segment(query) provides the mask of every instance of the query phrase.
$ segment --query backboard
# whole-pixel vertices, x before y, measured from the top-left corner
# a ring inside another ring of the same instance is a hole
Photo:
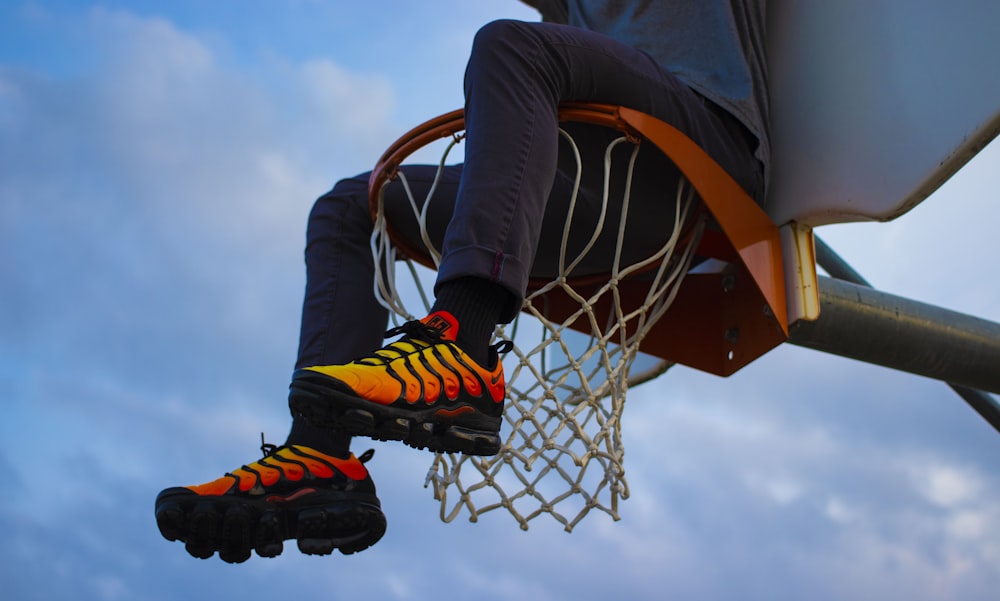
[[[778,225],[791,221],[813,226],[844,222],[894,219],[920,203],[1000,132],[1000,34],[1000,3],[995,0],[772,0],[768,6],[768,42],[773,154],[772,181],[765,209]]]

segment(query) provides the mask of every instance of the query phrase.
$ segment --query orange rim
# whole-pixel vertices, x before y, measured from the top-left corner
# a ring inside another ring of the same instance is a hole
[[[408,131],[387,148],[377,162],[369,177],[369,209],[374,222],[378,210],[379,192],[383,186],[397,177],[400,166],[416,151],[434,142],[447,138],[462,139],[465,129],[464,110],[458,109],[428,120]],[[559,122],[580,122],[598,125],[618,130],[631,140],[636,141],[645,138],[636,128],[622,118],[620,106],[597,103],[571,102],[560,105],[558,112]],[[436,268],[433,261],[422,245],[412,243],[397,232],[390,222],[386,224],[391,243],[407,257],[430,269]],[[604,281],[610,276],[607,272],[569,278],[570,283],[577,285],[588,285]],[[686,243],[693,234],[697,215],[692,215],[681,234],[681,244]],[[547,279],[530,278],[528,291],[537,289],[548,283]],[[637,275],[656,268],[655,264],[633,274]]]

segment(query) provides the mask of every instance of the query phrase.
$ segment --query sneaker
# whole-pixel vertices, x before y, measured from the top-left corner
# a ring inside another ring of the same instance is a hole
[[[419,321],[412,321],[388,331],[386,337],[402,334],[402,338],[364,357],[345,365],[309,367],[295,371],[291,385],[290,406],[293,414],[301,415],[316,425],[382,440],[400,440],[411,446],[438,452],[455,452],[476,455],[495,455],[500,449],[499,433],[502,417],[505,389],[503,367],[498,354],[511,350],[511,342],[504,341],[490,347],[490,367],[482,367],[454,343],[459,323],[449,312],[438,311]]]
[[[183,541],[189,554],[206,560],[217,551],[222,560],[232,563],[244,562],[254,549],[260,557],[275,557],[283,551],[283,540],[296,539],[301,553],[326,556],[336,549],[345,555],[361,551],[376,543],[384,533],[386,524],[373,483],[364,465],[374,452],[370,450],[358,458],[339,459],[303,446],[262,445],[264,458],[211,482],[194,486],[167,488],[157,496],[155,504],[156,522],[165,539]]]

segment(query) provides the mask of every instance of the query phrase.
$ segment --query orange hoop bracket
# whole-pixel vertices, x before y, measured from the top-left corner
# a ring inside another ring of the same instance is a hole
[[[674,162],[695,189],[717,226],[706,231],[696,253],[726,262],[717,273],[688,273],[671,307],[641,343],[641,351],[717,375],[728,376],[788,339],[782,251],[778,228],[748,194],[698,145],[671,125],[641,112],[623,107],[591,103],[568,103],[560,106],[560,120],[584,121],[617,129],[632,137],[647,139]],[[376,213],[380,188],[395,177],[401,162],[420,147],[442,138],[459,136],[464,130],[464,111],[456,110],[431,120],[411,130],[391,146],[378,161],[369,179],[369,198],[373,218]],[[579,308],[579,303],[555,290],[544,295],[546,306],[553,319],[564,319]],[[415,261],[433,269],[433,263],[426,251],[397,234],[390,225],[387,229],[394,245]],[[642,304],[648,287],[639,278],[621,282],[622,303],[626,308]]]
[[[673,161],[695,189],[717,223],[723,235],[707,232],[698,253],[727,261],[727,267],[717,274],[688,274],[674,303],[647,338],[641,350],[719,375],[729,375],[788,339],[786,300],[782,250],[778,228],[737,182],[692,140],[667,123],[635,110],[622,107],[618,110],[622,119],[656,146]]]

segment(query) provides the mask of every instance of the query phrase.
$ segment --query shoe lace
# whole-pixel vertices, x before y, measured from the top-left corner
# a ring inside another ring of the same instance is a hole
[[[355,362],[373,365],[385,364],[395,359],[426,347],[443,341],[442,333],[418,320],[413,320],[388,330],[384,333],[385,338],[402,335],[400,339],[385,346],[370,355],[360,358]],[[509,340],[501,340],[489,347],[499,355],[504,354],[513,349],[513,343]]]
[[[441,342],[443,338],[441,332],[430,327],[418,320],[413,320],[388,330],[384,333],[385,338],[402,335],[400,339],[389,344],[375,351],[370,355],[360,358],[355,362],[377,365],[387,363],[395,359],[425,347]]]
[[[403,334],[405,339],[417,339],[432,344],[441,340],[442,336],[441,332],[430,327],[424,323],[418,320],[413,320],[405,323],[400,326],[389,329],[383,337],[387,338]]]
[[[505,354],[511,351],[514,347],[514,343],[510,340],[501,340],[489,347],[499,355]]]
[[[268,443],[265,442],[265,436],[264,432],[261,432],[261,450],[264,456],[263,459],[275,454],[282,448],[281,446]],[[358,459],[361,463],[366,463],[372,459],[375,453],[375,449],[368,449],[359,456]]]
[[[267,459],[266,458],[276,453],[280,448],[278,445],[271,444],[265,442],[265,436],[264,432],[261,432],[261,446],[260,448],[263,454],[263,458]]]

